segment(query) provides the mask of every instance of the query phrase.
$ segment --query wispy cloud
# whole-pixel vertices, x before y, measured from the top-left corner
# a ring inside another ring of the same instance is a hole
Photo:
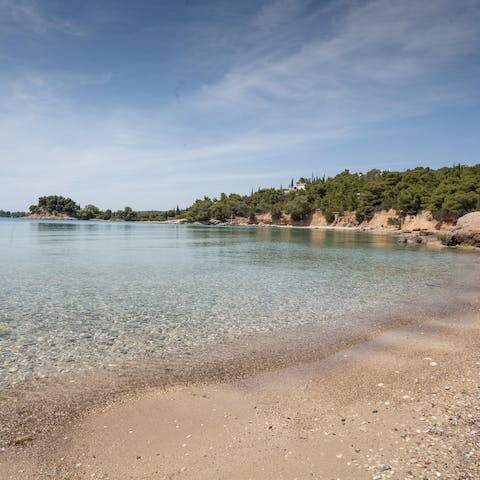
[[[0,13],[1,17],[0,26],[0,32],[5,31],[13,31],[19,29],[32,32],[38,34],[43,34],[51,30],[76,35],[82,35],[84,32],[73,18],[63,18],[50,12],[46,12],[42,7],[42,4],[34,0],[0,0]]]
[[[205,104],[213,102],[220,106],[246,105],[250,108],[260,108],[280,102],[314,102],[322,108],[333,104],[337,107],[339,101],[351,102],[363,97],[365,103],[376,97],[380,99],[389,92],[394,98],[398,93],[398,88],[415,87],[439,74],[442,67],[451,67],[476,50],[480,36],[480,3],[476,1],[452,2],[444,0],[429,2],[380,0],[360,4],[355,3],[344,11],[344,15],[337,19],[333,28],[327,36],[318,31],[319,38],[308,39],[294,52],[271,59],[269,55],[259,56],[244,64],[235,66],[218,83],[204,86],[203,99]],[[269,19],[279,17],[286,2],[277,2],[269,6]],[[311,24],[308,17],[297,21],[296,28],[302,33],[302,21]],[[282,28],[282,22],[273,21],[270,28]],[[265,14],[263,9],[257,16],[261,25]]]
[[[2,12],[3,20],[3,25],[5,25],[9,22],[14,25],[28,28],[38,33],[46,31],[49,27],[49,21],[41,14],[37,5],[33,2],[18,0],[20,1],[4,0],[0,0],[0,12]]]

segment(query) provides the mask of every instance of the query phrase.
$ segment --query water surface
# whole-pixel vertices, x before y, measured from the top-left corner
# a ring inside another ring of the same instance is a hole
[[[399,245],[394,237],[356,232],[300,229],[192,226],[104,222],[7,220],[0,220],[0,388],[11,388],[28,381],[144,360],[146,354],[166,356],[187,353],[199,345],[216,347],[222,343],[254,334],[269,334],[313,325],[326,334],[324,339],[345,338],[372,322],[377,324],[397,316],[439,311],[455,301],[457,293],[467,286],[466,272],[479,272],[480,256],[451,250]]]

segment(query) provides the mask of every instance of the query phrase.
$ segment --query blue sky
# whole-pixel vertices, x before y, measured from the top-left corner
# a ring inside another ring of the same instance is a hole
[[[163,209],[190,204],[195,198],[232,192],[247,193],[253,188],[285,185],[293,177],[335,174],[342,170],[403,169],[419,165],[435,167],[457,163],[480,163],[480,0],[422,0],[322,1],[290,0],[233,2],[216,0],[134,1],[0,0],[0,209],[26,209],[39,195],[66,194],[82,204],[93,203],[103,208]]]

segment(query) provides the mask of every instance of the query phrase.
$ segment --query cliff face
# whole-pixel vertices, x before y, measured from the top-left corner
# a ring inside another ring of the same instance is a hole
[[[328,222],[326,218],[324,213],[320,210],[315,210],[312,215],[310,220],[310,224],[309,225],[313,227],[321,227],[328,226]]]
[[[400,223],[398,213],[393,209],[376,212],[371,220],[359,223],[356,218],[355,211],[337,212],[333,214],[333,218],[330,223],[322,210],[316,209],[308,217],[301,221],[292,221],[288,214],[284,214],[280,220],[274,221],[269,213],[257,215],[255,224],[260,225],[278,225],[320,227],[337,227],[348,228],[355,227],[363,229],[382,229],[395,231],[396,230],[419,230],[436,231],[442,229],[447,229],[451,227],[452,223],[448,222],[440,222],[434,219],[430,211],[422,211],[415,215],[408,215],[402,218]],[[244,225],[249,224],[248,219],[241,218],[233,219],[230,223]]]
[[[442,222],[435,219],[430,211],[426,210],[421,211],[415,215],[407,215],[400,219],[397,212],[393,209],[386,211],[375,212],[373,218],[369,221],[361,224],[362,227],[378,229],[399,230],[421,230],[434,231],[451,228],[453,220],[446,220]]]
[[[239,225],[247,225],[251,224],[262,225],[296,226],[315,227],[337,227],[348,228],[355,227],[365,229],[408,230],[429,230],[433,231],[442,228],[448,228],[449,224],[442,224],[434,219],[432,215],[429,211],[423,211],[415,215],[406,216],[402,219],[401,228],[395,223],[395,219],[399,219],[396,211],[392,209],[385,211],[376,212],[371,220],[360,223],[357,221],[355,211],[335,212],[330,222],[329,222],[323,210],[315,209],[306,219],[299,221],[292,220],[289,214],[283,214],[281,218],[277,220],[273,220],[270,213],[261,214],[257,214],[254,222],[249,221],[247,218],[239,217],[229,220],[227,223]],[[213,221],[210,223],[222,223],[217,221]],[[389,223],[389,219],[394,219],[394,221]]]

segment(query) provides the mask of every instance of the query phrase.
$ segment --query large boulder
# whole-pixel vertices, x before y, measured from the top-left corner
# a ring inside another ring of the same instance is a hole
[[[462,230],[466,230],[471,231],[480,232],[480,211],[475,211],[477,212],[472,212],[465,215],[461,217],[457,220],[456,227]]]

